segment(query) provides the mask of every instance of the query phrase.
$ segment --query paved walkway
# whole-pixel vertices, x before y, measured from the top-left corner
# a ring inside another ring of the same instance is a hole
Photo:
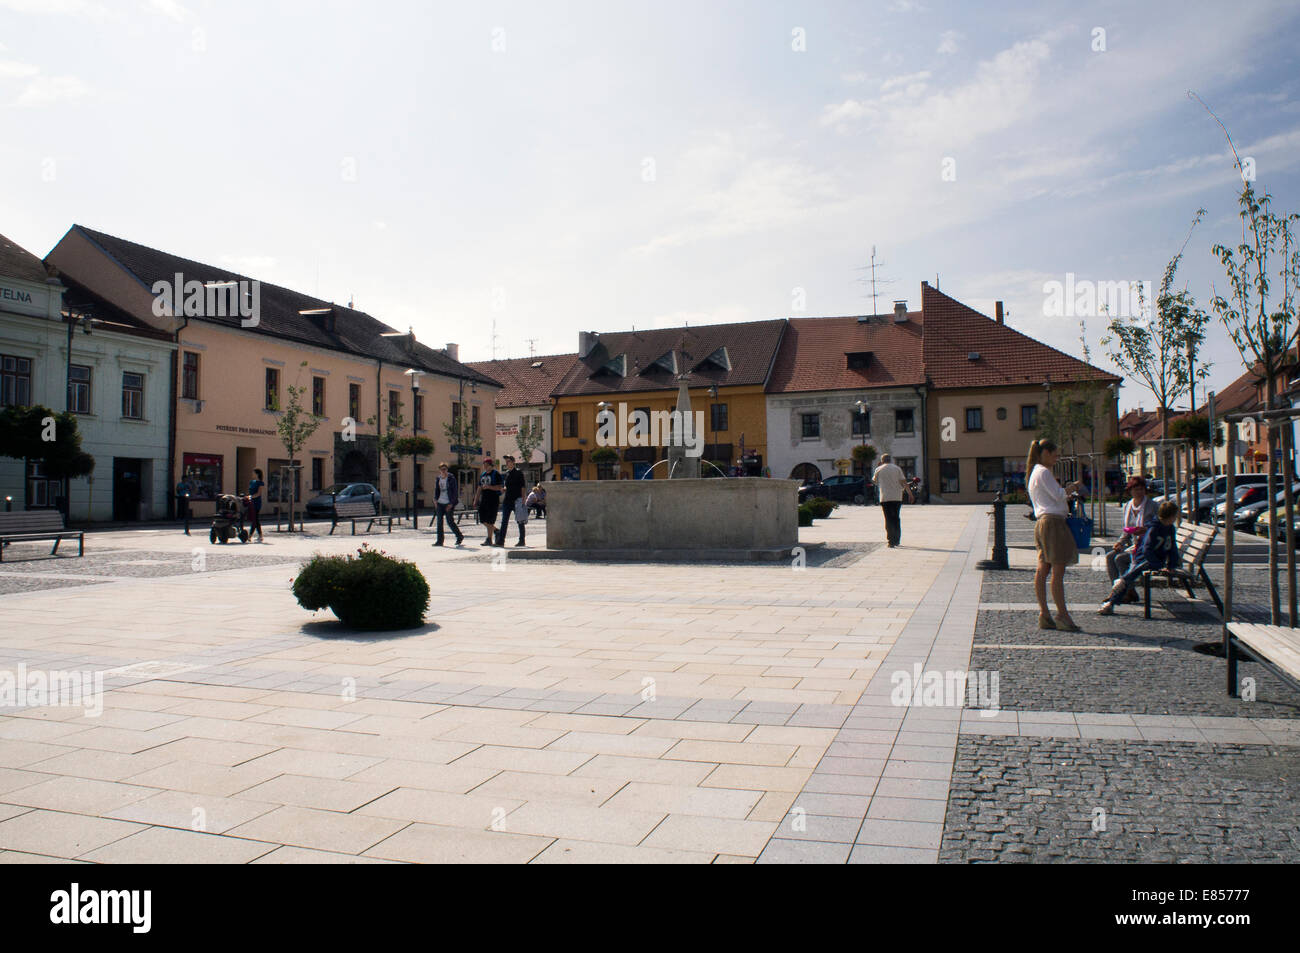
[[[1,657],[9,669],[106,672],[102,714],[71,706],[29,704],[0,712],[0,861],[46,859],[239,862],[346,861],[636,861],[741,862],[778,857],[792,838],[848,811],[875,852],[912,843],[873,821],[897,802],[937,799],[911,766],[913,733],[943,736],[950,766],[957,721],[933,727],[889,704],[887,670],[907,661],[964,666],[979,580],[967,567],[986,524],[982,508],[906,508],[904,548],[885,550],[879,511],[846,507],[802,533],[827,549],[810,552],[807,567],[493,562],[488,549],[432,549],[429,536],[406,531],[365,537],[369,544],[418,561],[434,589],[428,625],[412,632],[378,636],[347,633],[327,614],[300,610],[287,588],[298,561],[311,551],[346,552],[363,538],[275,536],[264,546],[221,547],[168,530],[92,534],[86,559],[25,560],[15,546],[0,569]],[[829,803],[837,785],[863,785],[877,760],[883,789],[859,803]],[[892,731],[897,745],[877,759],[857,749]],[[529,541],[540,546],[542,524],[533,523]]]

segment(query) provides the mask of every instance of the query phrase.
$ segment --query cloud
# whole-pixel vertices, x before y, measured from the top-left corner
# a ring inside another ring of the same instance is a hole
[[[840,127],[848,123],[875,114],[875,109],[867,103],[853,99],[848,99],[838,104],[830,104],[823,107],[819,122],[822,126],[829,126]]]
[[[894,91],[903,90],[910,94],[923,91],[926,86],[926,81],[932,76],[929,70],[892,77],[886,80],[881,85],[880,90],[882,94]]]
[[[861,71],[856,71],[842,74],[841,79],[844,83],[851,85],[857,85],[865,82],[868,78],[868,74]]]
[[[15,101],[15,105],[22,107],[42,107],[61,102],[73,102],[84,99],[92,94],[92,88],[77,77],[68,75],[62,76],[38,76],[27,85]]]
[[[26,78],[34,76],[39,73],[39,68],[33,65],[14,61],[6,61],[0,60],[0,79],[5,78]]]
[[[956,53],[958,49],[958,41],[961,37],[960,32],[953,30],[948,30],[941,34],[940,38],[940,42],[936,52],[945,55]]]
[[[188,10],[175,0],[147,0],[145,7],[177,22],[182,22],[190,15]]]
[[[81,19],[103,20],[117,18],[119,14],[105,5],[91,0],[0,0],[0,9],[7,9],[17,13],[62,16],[71,16]]]

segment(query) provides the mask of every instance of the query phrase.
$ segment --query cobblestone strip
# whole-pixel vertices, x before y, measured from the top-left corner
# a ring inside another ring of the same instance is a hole
[[[943,707],[893,703],[898,673],[965,671],[970,659],[982,581],[975,564],[984,556],[987,517],[982,512],[972,516],[958,543],[773,836],[757,860],[761,863],[936,863],[943,834],[948,794],[965,698]]]

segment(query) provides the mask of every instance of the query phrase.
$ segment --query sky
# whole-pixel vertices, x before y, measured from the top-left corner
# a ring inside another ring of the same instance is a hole
[[[1003,299],[1011,326],[1074,355],[1082,352],[1079,317],[1047,315],[1045,282],[1158,280],[1202,207],[1207,212],[1190,239],[1178,280],[1204,307],[1225,278],[1210,246],[1240,241],[1239,178],[1222,132],[1189,90],[1214,108],[1279,211],[1300,211],[1300,3],[1030,2],[1023,3],[851,2],[312,2],[173,0],[0,0],[0,233],[42,257],[74,223],[360,308],[434,346],[458,342],[462,361],[576,351],[578,332],[872,312],[870,257],[877,250],[877,313],[901,298],[917,309],[922,279],[987,314]],[[1211,389],[1224,387],[1245,369],[1236,349],[1215,319],[1203,353]],[[1098,316],[1087,317],[1086,338],[1094,363],[1111,368]],[[1154,407],[1153,397],[1128,379],[1120,405]]]

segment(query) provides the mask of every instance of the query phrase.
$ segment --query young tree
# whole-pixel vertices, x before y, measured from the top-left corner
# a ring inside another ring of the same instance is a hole
[[[531,417],[525,415],[520,422],[516,439],[521,464],[530,462],[533,453],[542,443],[544,439],[544,427],[541,416],[537,418],[537,425],[530,423]]]
[[[1295,298],[1300,282],[1300,253],[1293,230],[1300,214],[1274,214],[1269,193],[1255,193],[1253,167],[1248,172],[1224,124],[1195,93],[1188,93],[1210,113],[1225,135],[1243,186],[1238,199],[1243,236],[1235,248],[1216,243],[1212,250],[1224,269],[1228,284],[1228,295],[1221,295],[1213,285],[1211,306],[1227,330],[1247,366],[1257,368],[1265,384],[1265,411],[1281,409],[1284,405],[1277,388],[1286,368],[1296,360],[1291,352],[1297,347],[1300,331]],[[1268,426],[1267,498],[1273,511],[1278,490],[1276,468],[1278,428]],[[1276,548],[1270,544],[1268,558],[1272,622],[1280,623],[1280,595]],[[1286,513],[1295,511],[1291,490],[1293,473],[1288,472],[1283,480]],[[1291,521],[1287,519],[1287,552],[1294,554],[1295,542]],[[1296,605],[1294,572],[1290,575],[1293,622]]]
[[[93,473],[95,462],[94,457],[81,449],[82,436],[79,432],[77,415],[71,412],[55,412],[44,406],[37,405],[29,407],[6,406],[0,414],[0,456],[24,460],[24,474],[28,471],[30,462],[38,460],[45,475],[58,480],[70,480]]]
[[[323,419],[305,410],[301,399],[308,389],[295,383],[287,387],[288,400],[283,410],[277,405],[273,408],[281,413],[277,422],[277,432],[290,462],[290,466],[294,466],[298,454],[318,428]],[[293,531],[296,502],[296,480],[291,480],[288,524],[289,532]],[[307,362],[303,361],[299,367],[307,367]]]
[[[1155,310],[1154,320],[1148,320],[1146,296],[1139,283],[1140,306],[1138,315],[1111,316],[1102,343],[1108,349],[1111,360],[1126,374],[1145,386],[1156,399],[1161,422],[1161,437],[1167,437],[1169,409],[1178,398],[1189,392],[1196,381],[1204,379],[1209,374],[1210,364],[1197,365],[1198,353],[1209,315],[1197,307],[1194,297],[1185,289],[1176,292],[1173,287],[1177,271],[1192,233],[1205,214],[1203,207],[1197,211],[1187,237],[1179,251],[1166,265],[1154,304]]]

